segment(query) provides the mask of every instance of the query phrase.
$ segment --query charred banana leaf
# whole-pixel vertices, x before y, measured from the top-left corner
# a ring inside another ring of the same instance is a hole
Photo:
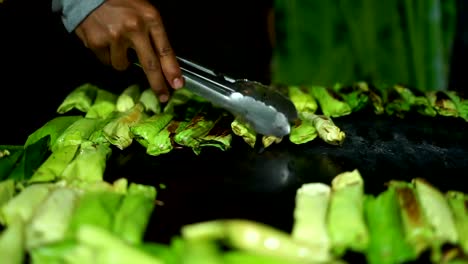
[[[89,83],[86,83],[74,89],[64,100],[60,105],[57,110],[58,114],[63,114],[75,109],[85,113],[90,109],[96,97],[98,88],[96,86]]]
[[[391,181],[389,184],[389,188],[394,189],[395,191],[399,206],[399,210],[401,215],[402,223],[403,228],[406,240],[414,249],[418,255],[427,250],[430,249],[434,239],[434,233],[431,226],[427,220],[420,203],[413,185],[407,182]]]
[[[437,115],[437,111],[436,110],[431,104],[428,98],[425,93],[421,92],[415,89],[411,91],[413,92],[414,98],[412,108],[413,109],[421,115],[433,117]]]
[[[153,140],[154,140],[161,130],[162,131],[174,117],[170,114],[156,114],[136,124],[130,128],[132,134],[135,139],[143,146],[147,148],[149,144],[154,144]]]
[[[113,113],[116,109],[117,95],[108,91],[101,89],[97,89],[96,97],[94,102],[87,112],[86,115],[87,118],[106,118]]]
[[[395,115],[398,117],[403,118],[411,109],[415,98],[413,94],[409,89],[399,85],[395,85],[388,89],[387,102],[385,108],[386,113],[389,115]]]
[[[139,100],[139,101],[144,107],[145,112],[149,113],[150,115],[157,114],[161,113],[161,106],[159,101],[156,95],[152,89],[145,89],[141,94]]]
[[[264,148],[266,148],[270,146],[275,143],[277,144],[281,142],[282,141],[282,137],[270,136],[262,136],[262,144]]]
[[[138,103],[125,113],[119,113],[117,117],[105,125],[103,129],[103,133],[107,140],[113,145],[122,150],[126,148],[132,144],[133,138],[130,128],[145,118],[142,104]]]
[[[424,180],[420,178],[416,178],[411,182],[414,184],[417,196],[425,216],[432,228],[434,233],[433,246],[431,254],[432,261],[439,264],[442,257],[442,246],[449,244],[456,244],[458,241],[458,234],[454,219],[448,203],[445,197],[440,191]]]
[[[214,147],[224,151],[228,150],[231,146],[232,139],[232,135],[230,127],[232,120],[232,116],[226,113],[223,113],[220,119],[215,125],[208,133],[208,134],[200,138],[199,146],[194,149],[194,150],[198,155],[203,147]]]
[[[345,139],[346,135],[343,131],[341,131],[339,127],[335,125],[331,118],[324,115],[306,114],[305,112],[302,117],[307,120],[313,124],[317,131],[319,137],[327,143],[334,145],[341,145]]]
[[[350,106],[345,101],[341,96],[331,89],[321,86],[310,86],[310,91],[313,96],[318,102],[320,106],[322,113],[326,116],[334,117],[338,117],[347,115],[351,114],[352,110]]]
[[[231,124],[231,128],[234,134],[241,137],[250,147],[254,148],[256,141],[256,132],[247,124],[243,122],[236,118]]]
[[[134,107],[139,101],[140,95],[141,95],[141,91],[139,85],[135,84],[133,84],[124,89],[122,93],[118,96],[116,104],[116,110],[119,112],[124,112],[128,111]]]
[[[171,114],[175,117],[164,128],[164,129],[158,133],[154,139],[152,144],[148,144],[147,150],[147,154],[154,156],[168,153],[176,147],[181,147],[174,142],[174,136],[178,133],[185,129],[190,122],[194,117],[199,112],[201,108],[201,104],[193,104],[188,103],[180,106],[184,106],[182,114],[176,113],[175,108],[170,111],[169,110],[162,113],[166,114]],[[180,119],[176,118],[180,115],[184,115]],[[170,100],[176,100],[173,96]],[[176,92],[183,91],[178,89]]]
[[[198,114],[194,116],[187,126],[181,131],[177,133],[174,137],[174,142],[179,145],[189,147],[193,149],[198,147],[200,143],[200,138],[204,137],[214,126],[218,119],[219,120],[220,116],[219,112],[209,104],[204,104],[201,110]]]
[[[291,131],[289,135],[289,140],[294,144],[303,144],[313,140],[318,136],[317,130],[311,121],[310,121],[306,119],[298,119],[295,123],[291,128]]]
[[[431,91],[427,93],[427,97],[431,106],[436,110],[439,115],[446,116],[457,117],[459,116],[459,112],[457,108],[456,102],[452,99],[456,99],[457,95],[453,92],[447,91]]]
[[[148,144],[147,149],[147,154],[154,156],[158,156],[159,155],[168,153],[174,149],[173,135],[182,130],[188,125],[188,121],[183,121],[171,120],[168,125],[165,126],[163,130],[162,130],[153,138],[152,142]]]
[[[368,95],[369,89],[365,82],[359,82],[352,85],[342,86],[344,85],[336,85],[333,87],[334,91],[340,95],[349,106],[352,112],[356,112],[362,109],[368,105],[369,99]]]
[[[367,85],[368,89],[368,90],[367,94],[372,105],[374,113],[378,115],[386,113],[385,112],[384,101],[377,88],[373,85],[369,85],[366,83],[362,84],[359,85]]]

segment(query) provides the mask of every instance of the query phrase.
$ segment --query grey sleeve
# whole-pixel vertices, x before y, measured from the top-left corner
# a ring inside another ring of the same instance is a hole
[[[61,13],[62,21],[65,27],[68,32],[72,32],[89,14],[102,4],[106,0],[52,0],[52,11]]]

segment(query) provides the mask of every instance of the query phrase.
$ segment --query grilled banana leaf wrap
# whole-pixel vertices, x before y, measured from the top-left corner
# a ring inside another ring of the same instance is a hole
[[[351,114],[353,110],[343,97],[331,88],[320,86],[311,86],[310,91],[313,96],[318,102],[320,106],[321,111],[324,115],[332,117],[339,117]]]

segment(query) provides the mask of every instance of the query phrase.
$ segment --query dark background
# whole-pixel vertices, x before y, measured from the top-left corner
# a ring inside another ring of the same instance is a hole
[[[65,31],[58,16],[50,11],[50,1],[14,0],[7,0],[0,7],[0,95],[1,115],[0,144],[22,144],[28,135],[56,115],[55,110],[69,92],[83,82],[93,82],[108,90],[120,91],[131,83],[140,82],[146,85],[146,79],[140,70],[134,67],[125,72],[117,72],[99,62],[81,43],[74,35]],[[191,59],[235,77],[244,77],[268,83],[270,78],[269,65],[272,51],[267,32],[267,11],[272,5],[273,0],[239,0],[234,2],[230,1],[160,1],[155,3],[161,13],[171,42],[177,54]],[[465,91],[468,84],[465,74],[465,62],[467,57],[468,37],[467,0],[459,0],[459,23],[454,49],[453,63],[451,73],[450,89]]]

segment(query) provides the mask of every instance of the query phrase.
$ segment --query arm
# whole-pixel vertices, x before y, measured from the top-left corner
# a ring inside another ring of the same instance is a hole
[[[77,26],[93,11],[106,0],[52,0],[52,10],[55,12],[60,12],[62,16],[62,21],[64,25],[68,32],[74,31]]]
[[[169,94],[166,82],[174,89],[183,87],[183,79],[180,68],[165,31],[159,12],[146,0],[53,0],[53,10],[62,13],[62,18],[65,26],[69,32],[74,31],[88,49],[93,51],[100,61],[106,64],[111,65],[117,70],[125,70],[129,65],[127,54],[128,49],[132,49],[136,52],[139,62],[142,66],[151,87],[159,97],[160,101],[165,102],[169,99]]]

